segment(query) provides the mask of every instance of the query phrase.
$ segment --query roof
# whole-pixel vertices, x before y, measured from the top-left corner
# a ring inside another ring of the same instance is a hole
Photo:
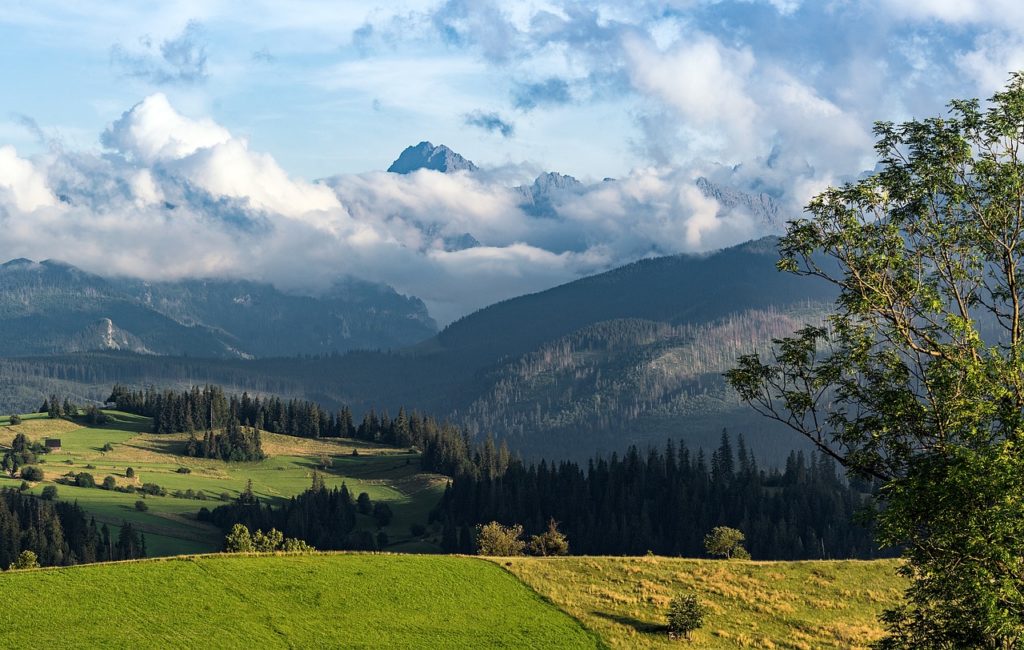
[[[61,447],[61,439],[47,438],[45,441],[45,447]]]

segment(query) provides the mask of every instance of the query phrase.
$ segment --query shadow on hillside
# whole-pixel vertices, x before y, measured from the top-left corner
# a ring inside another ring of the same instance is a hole
[[[144,445],[128,444],[124,444],[125,447],[160,453],[182,456],[185,455],[185,449],[186,443],[179,440],[165,440],[154,437],[146,441]]]
[[[592,614],[633,628],[638,632],[644,634],[662,634],[667,633],[667,626],[663,624],[649,622],[625,615],[615,614],[594,610]]]

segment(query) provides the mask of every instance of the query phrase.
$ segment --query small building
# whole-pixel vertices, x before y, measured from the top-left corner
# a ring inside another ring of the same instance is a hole
[[[57,452],[61,451],[61,440],[53,438],[46,438],[44,444],[45,448],[50,452]]]

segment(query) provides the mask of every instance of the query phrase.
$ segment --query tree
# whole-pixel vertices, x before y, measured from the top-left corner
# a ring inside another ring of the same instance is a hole
[[[369,494],[365,492],[361,492],[357,498],[357,508],[360,514],[369,515],[372,511],[372,503]]]
[[[131,467],[127,467],[125,471],[125,477],[129,479],[134,479],[135,477],[135,472],[133,468]]]
[[[35,482],[41,481],[45,478],[42,469],[37,466],[28,466],[21,469],[21,477],[23,480]]]
[[[95,478],[91,473],[81,472],[76,475],[75,480],[75,485],[79,487],[90,488],[96,487]]]
[[[115,477],[108,475],[103,480],[102,485],[103,489],[110,490],[114,490],[117,486]]]
[[[548,527],[546,531],[539,535],[533,535],[527,545],[528,552],[534,555],[541,556],[567,555],[569,551],[569,542],[565,535],[557,529],[557,523],[552,517],[548,523]]]
[[[244,524],[235,524],[225,539],[225,551],[230,552],[253,552],[255,548],[253,540],[249,530]]]
[[[142,512],[146,512],[149,508],[147,503],[143,500],[137,500],[134,505],[136,511]]]
[[[791,222],[780,244],[782,270],[831,282],[839,294],[826,326],[809,326],[780,341],[765,361],[755,354],[742,357],[728,378],[742,398],[762,413],[791,426],[857,475],[879,481],[882,502],[875,522],[880,543],[905,548],[901,571],[911,579],[904,603],[883,616],[890,634],[880,647],[1017,647],[1024,638],[1024,491],[1024,343],[1022,268],[1024,249],[1024,76],[1016,73],[985,109],[977,100],[952,101],[949,117],[875,126],[881,170],[862,180],[823,192],[808,204],[809,218]]]
[[[491,522],[479,528],[476,540],[477,551],[480,555],[491,556],[513,556],[522,555],[525,544],[521,538],[523,533],[523,527],[518,524],[506,527],[497,522]]]
[[[14,562],[9,565],[8,570],[18,570],[39,568],[40,566],[36,553],[30,550],[23,550]]]
[[[703,624],[703,618],[707,609],[702,605],[696,595],[692,593],[679,593],[672,598],[667,619],[667,625],[670,637],[681,637],[688,640],[693,631],[700,628]]]
[[[705,536],[704,542],[705,548],[709,554],[724,557],[728,559],[749,559],[750,555],[743,546],[746,537],[740,530],[724,526],[718,526]]]
[[[262,552],[267,553],[276,551],[283,545],[284,537],[282,533],[272,528],[265,534],[259,529],[253,534],[252,539],[253,550],[256,552]]]
[[[58,495],[57,487],[53,485],[48,485],[43,488],[41,495],[41,498],[44,500],[51,501],[56,500]]]
[[[12,414],[9,419],[10,424],[13,425],[19,425],[23,422],[20,416],[16,414]]]

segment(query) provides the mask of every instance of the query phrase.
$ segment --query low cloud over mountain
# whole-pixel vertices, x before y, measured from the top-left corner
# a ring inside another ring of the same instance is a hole
[[[0,147],[0,242],[9,257],[58,258],[104,276],[119,275],[153,280],[217,276],[269,281],[281,288],[314,292],[330,287],[339,277],[354,276],[389,284],[401,292],[421,297],[441,323],[488,304],[647,256],[714,249],[779,230],[782,218],[772,198],[730,186],[734,171],[720,168],[645,167],[616,180],[584,182],[560,174],[521,175],[521,185],[509,183],[507,170],[483,170],[450,149],[425,142],[406,150],[389,171],[339,175],[314,183],[291,177],[270,155],[252,150],[247,141],[207,118],[182,115],[163,94],[154,94],[127,110],[101,134],[102,151],[76,151],[54,144],[46,154],[24,159],[11,147]]]

